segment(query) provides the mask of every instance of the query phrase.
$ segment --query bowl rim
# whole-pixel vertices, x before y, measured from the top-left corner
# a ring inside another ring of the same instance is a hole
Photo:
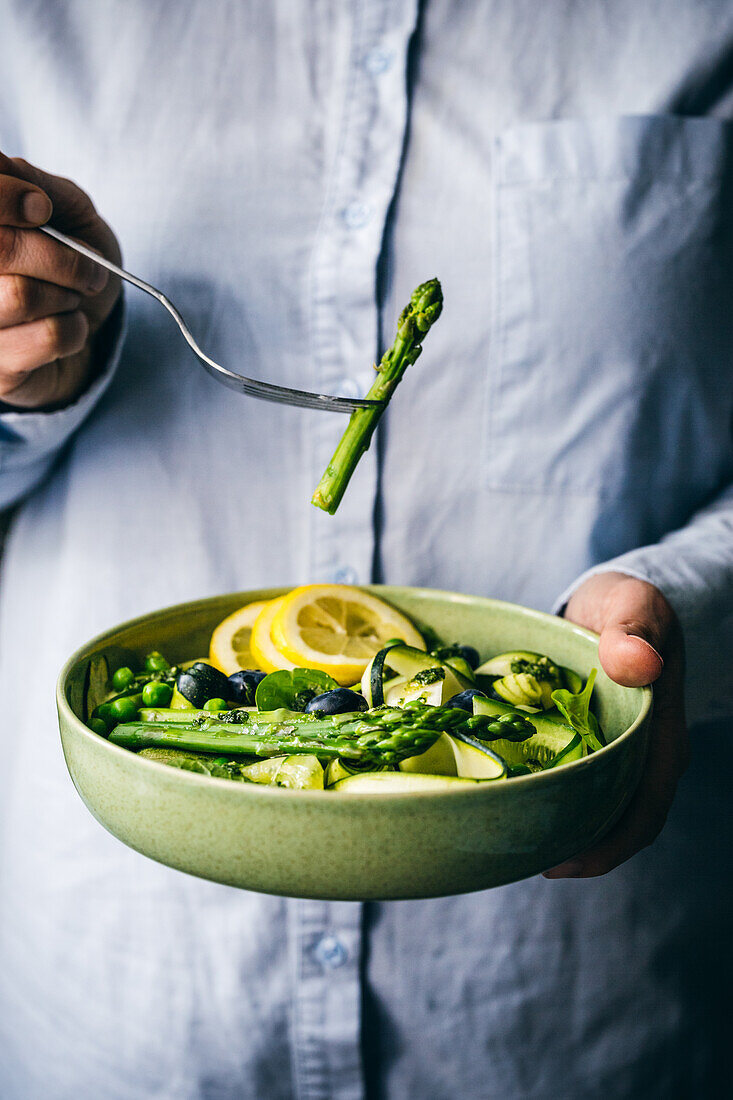
[[[547,786],[558,775],[569,770],[593,767],[598,757],[620,751],[621,745],[631,739],[651,714],[653,699],[652,686],[624,689],[641,694],[641,704],[635,720],[611,742],[591,755],[544,771],[512,778],[511,784],[482,782],[449,789],[358,793],[330,790],[325,800],[323,790],[304,790],[273,787],[262,784],[234,783],[230,780],[172,768],[157,761],[143,758],[95,733],[74,713],[67,699],[65,688],[71,670],[107,640],[170,613],[201,610],[219,600],[258,593],[261,599],[272,599],[291,590],[292,584],[220,594],[167,606],[118,624],[98,634],[76,649],[63,664],[56,681],[56,699],[59,715],[87,742],[129,763],[135,757],[138,765],[175,783],[192,784],[194,789],[228,790],[231,797],[270,799],[285,798],[312,805],[363,805],[386,799],[396,803],[407,800],[412,804],[416,798],[425,799],[507,797],[499,793],[526,787],[529,781],[537,791],[541,781]],[[386,594],[401,590],[429,598],[433,596],[449,597],[449,602],[475,604],[521,612],[525,617],[557,625],[597,645],[600,635],[561,617],[516,603],[495,598],[421,586],[370,584],[355,587]]]

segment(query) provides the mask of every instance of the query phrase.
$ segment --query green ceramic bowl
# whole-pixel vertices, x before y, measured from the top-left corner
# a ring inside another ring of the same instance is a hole
[[[439,896],[490,888],[539,873],[594,843],[619,816],[637,786],[646,752],[651,690],[621,688],[599,673],[596,698],[600,721],[612,743],[593,756],[543,773],[454,791],[358,795],[270,788],[205,777],[143,759],[91,732],[81,720],[85,679],[91,658],[104,653],[114,668],[132,651],[139,659],[155,647],[177,662],[206,652],[213,626],[245,602],[276,596],[286,588],[237,593],[162,610],[120,626],[91,641],[71,657],[60,674],[57,693],[60,728],[66,762],[79,794],[98,821],[123,842],[155,860],[195,875],[247,889],[285,895],[327,899],[389,899]],[[429,625],[445,640],[473,644],[484,657],[510,649],[535,649],[585,674],[598,665],[596,636],[558,618],[500,601],[426,589],[373,586],[370,590],[402,609],[419,625]]]

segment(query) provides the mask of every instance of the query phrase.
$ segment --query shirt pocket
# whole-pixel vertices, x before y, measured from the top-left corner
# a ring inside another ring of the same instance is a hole
[[[487,487],[502,490],[569,490],[579,493],[667,490],[677,484],[692,498],[715,487],[729,458],[731,404],[730,365],[733,361],[732,126],[721,120],[667,116],[628,116],[522,125],[501,133],[495,145],[494,206],[493,342],[488,371],[483,470]]]

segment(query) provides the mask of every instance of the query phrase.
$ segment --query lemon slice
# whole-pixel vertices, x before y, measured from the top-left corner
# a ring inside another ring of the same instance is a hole
[[[275,644],[271,635],[273,617],[286,597],[279,597],[264,604],[256,618],[253,624],[250,640],[250,649],[257,666],[268,673],[284,669],[292,669],[298,666],[281,652]]]
[[[257,601],[249,604],[237,610],[222,621],[214,630],[210,643],[209,662],[228,676],[240,669],[258,667],[250,649],[250,640],[253,626],[256,618],[265,605],[265,601]]]
[[[276,651],[300,667],[314,668],[328,673],[342,685],[352,684],[359,680],[372,657],[392,638],[400,638],[413,647],[426,648],[421,635],[407,618],[387,603],[357,588],[345,585],[315,584],[298,587],[282,598],[271,616],[271,641]]]

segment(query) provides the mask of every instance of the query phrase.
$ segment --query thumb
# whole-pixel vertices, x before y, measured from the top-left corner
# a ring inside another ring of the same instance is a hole
[[[70,180],[47,173],[21,158],[9,158],[0,152],[0,173],[25,181],[44,191],[53,205],[53,216],[56,227],[69,232],[82,232],[96,226],[100,219],[91,200],[85,192]]]
[[[647,685],[657,680],[661,674],[664,666],[662,654],[674,620],[674,613],[661,592],[646,582],[629,578],[616,586],[607,605],[607,617],[599,640],[599,658],[604,669],[611,679],[625,686],[635,687]]]

